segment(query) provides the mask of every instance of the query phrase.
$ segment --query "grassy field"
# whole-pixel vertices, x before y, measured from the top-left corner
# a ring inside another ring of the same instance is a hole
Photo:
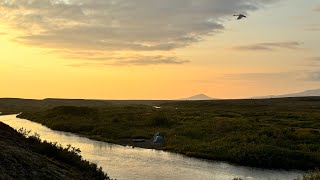
[[[201,158],[226,161],[237,164],[258,167],[277,169],[296,169],[307,170],[320,167],[320,97],[311,97],[309,98],[296,98],[253,100],[194,101],[182,101],[162,102],[158,104],[162,109],[157,109],[149,105],[128,105],[122,104],[94,107],[61,106],[45,110],[24,112],[20,117],[39,122],[53,129],[78,133],[88,137],[109,142],[119,143],[122,139],[135,138],[151,139],[154,134],[159,131],[165,134],[166,140],[165,145],[159,148],[170,151]]]

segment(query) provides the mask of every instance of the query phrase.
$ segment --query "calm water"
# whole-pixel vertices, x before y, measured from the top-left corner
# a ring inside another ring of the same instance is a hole
[[[82,156],[87,160],[94,162],[103,167],[110,177],[120,179],[137,179],[158,180],[162,179],[193,180],[203,180],[207,179],[214,180],[231,180],[235,177],[241,177],[247,180],[265,180],[269,179],[272,180],[277,179],[282,180],[291,180],[301,174],[301,172],[291,171],[275,171],[244,167],[231,165],[226,163],[209,161],[186,157],[178,154],[165,152],[161,151],[126,147],[97,141],[75,135],[75,134],[52,130],[40,124],[23,119],[19,119],[14,115],[10,115],[8,116],[0,116],[0,121],[16,129],[23,128],[39,133],[41,137],[41,139],[53,142],[57,142],[65,146],[68,144],[80,148]]]

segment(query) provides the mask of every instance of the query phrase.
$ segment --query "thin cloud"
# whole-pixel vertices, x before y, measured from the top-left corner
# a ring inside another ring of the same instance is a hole
[[[302,44],[301,42],[293,41],[289,41],[287,42],[280,42],[264,43],[260,43],[249,45],[240,46],[234,47],[234,49],[238,50],[242,50],[249,51],[247,50],[256,51],[272,51],[280,49],[286,49],[293,50],[300,49]]]
[[[219,74],[217,74],[209,79],[193,80],[196,82],[208,84],[214,83],[218,83],[222,81],[247,82],[254,82],[258,83],[265,82],[274,82],[276,81],[281,82],[284,80],[288,81],[292,81],[301,80],[305,72],[303,71],[285,71],[283,72],[259,72],[239,73]],[[305,81],[305,79],[302,80]]]
[[[97,51],[121,51],[125,50],[138,51],[169,51],[188,46],[196,42],[201,41],[204,36],[211,35],[224,30],[223,21],[233,14],[238,13],[248,14],[248,12],[258,10],[268,4],[276,2],[277,0],[204,0],[199,1],[187,0],[114,0],[110,1],[92,0],[70,0],[66,1],[62,0],[57,1],[49,0],[6,0],[0,2],[0,8],[1,22],[7,24],[12,29],[19,31],[19,36],[14,37],[15,41],[23,44],[56,50],[60,50],[69,49],[73,52],[86,50]]]
[[[320,57],[315,56],[313,57],[307,57],[303,59],[302,60],[301,62],[297,64],[298,66],[305,67],[309,69],[313,69],[320,66]]]
[[[310,59],[314,61],[320,61],[320,57],[311,57]]]
[[[85,60],[102,61],[119,60],[123,60],[124,58],[119,55],[119,54],[115,52],[111,52],[98,50],[91,50],[93,51],[87,50],[52,50],[47,53],[58,54],[63,58],[68,59],[78,59]],[[137,57],[137,55],[130,55],[131,58],[132,57]],[[129,55],[125,55],[128,56],[130,56]]]
[[[312,71],[314,72],[309,72],[304,74],[304,79],[308,81],[320,81],[320,72],[318,71]]]
[[[308,25],[305,29],[307,31],[320,31],[320,24],[310,24],[312,25]]]
[[[147,58],[131,60],[123,61],[118,61],[118,64],[123,65],[121,64],[130,65],[156,65],[171,64],[178,65],[188,63],[191,61],[183,60],[179,60],[174,58],[166,57],[158,57],[156,58]]]
[[[222,78],[232,80],[241,80],[245,79],[248,80],[252,80],[259,81],[263,79],[276,79],[287,76],[294,73],[290,72],[279,72],[277,73],[248,73],[230,74],[224,74],[222,77]]]
[[[305,29],[308,31],[320,31],[320,27],[309,27]]]
[[[130,57],[124,58],[126,57],[118,58],[114,58],[110,57],[108,58],[109,62],[103,61],[95,61],[94,63],[90,62],[81,63],[73,64],[67,66],[76,67],[93,66],[97,67],[112,66],[126,66],[130,65],[137,66],[159,65],[180,65],[191,62],[187,60],[181,60],[175,57],[157,56],[136,56],[134,57]]]
[[[273,72],[267,73],[269,72],[255,73],[249,73],[229,74],[225,74],[220,77],[223,79],[225,79],[237,81],[248,81],[257,82],[272,81],[270,82],[286,80],[287,81],[299,81],[303,82],[310,81],[315,81],[319,78],[320,81],[320,72],[316,72],[313,70],[295,70],[297,71],[277,72]]]
[[[315,7],[314,6],[313,11],[320,12],[320,5],[319,5]]]

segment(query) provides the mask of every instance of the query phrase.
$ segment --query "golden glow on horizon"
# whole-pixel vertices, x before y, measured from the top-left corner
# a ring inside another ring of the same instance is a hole
[[[133,56],[154,56],[161,54],[176,56],[183,60],[190,60],[190,63],[182,64],[166,64],[137,66],[133,65],[108,65],[109,61],[97,60],[90,60],[68,57],[67,51],[63,52],[54,52],[41,46],[29,46],[15,41],[18,31],[7,28],[0,21],[0,47],[1,51],[0,60],[0,97],[43,98],[81,98],[104,99],[176,99],[191,96],[195,94],[204,93],[210,96],[220,98],[236,98],[292,92],[319,87],[319,82],[304,81],[303,76],[306,71],[318,71],[313,67],[308,67],[304,60],[309,57],[320,56],[316,53],[320,49],[314,45],[320,41],[319,37],[314,38],[314,32],[310,33],[302,29],[296,29],[300,24],[291,22],[285,25],[292,13],[285,12],[286,16],[281,17],[274,23],[270,22],[257,26],[261,19],[265,20],[270,11],[255,12],[255,17],[251,17],[240,23],[232,21],[225,24],[226,30],[213,36],[205,37],[203,41],[195,43],[187,47],[172,51],[124,51],[102,52],[109,57],[129,59]],[[307,49],[278,49],[274,51],[240,51],[233,48],[237,46],[265,42],[286,42],[291,40],[303,42],[305,47],[312,46]],[[285,7],[280,7],[273,11],[276,16]],[[302,77],[293,75],[300,72]],[[272,26],[278,28],[267,28]]]

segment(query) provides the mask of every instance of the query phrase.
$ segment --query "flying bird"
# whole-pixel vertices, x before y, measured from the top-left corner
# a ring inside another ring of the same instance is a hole
[[[234,15],[232,16],[237,16],[238,17],[237,20],[239,20],[243,18],[247,18],[248,17],[242,14],[237,14],[239,15]]]

